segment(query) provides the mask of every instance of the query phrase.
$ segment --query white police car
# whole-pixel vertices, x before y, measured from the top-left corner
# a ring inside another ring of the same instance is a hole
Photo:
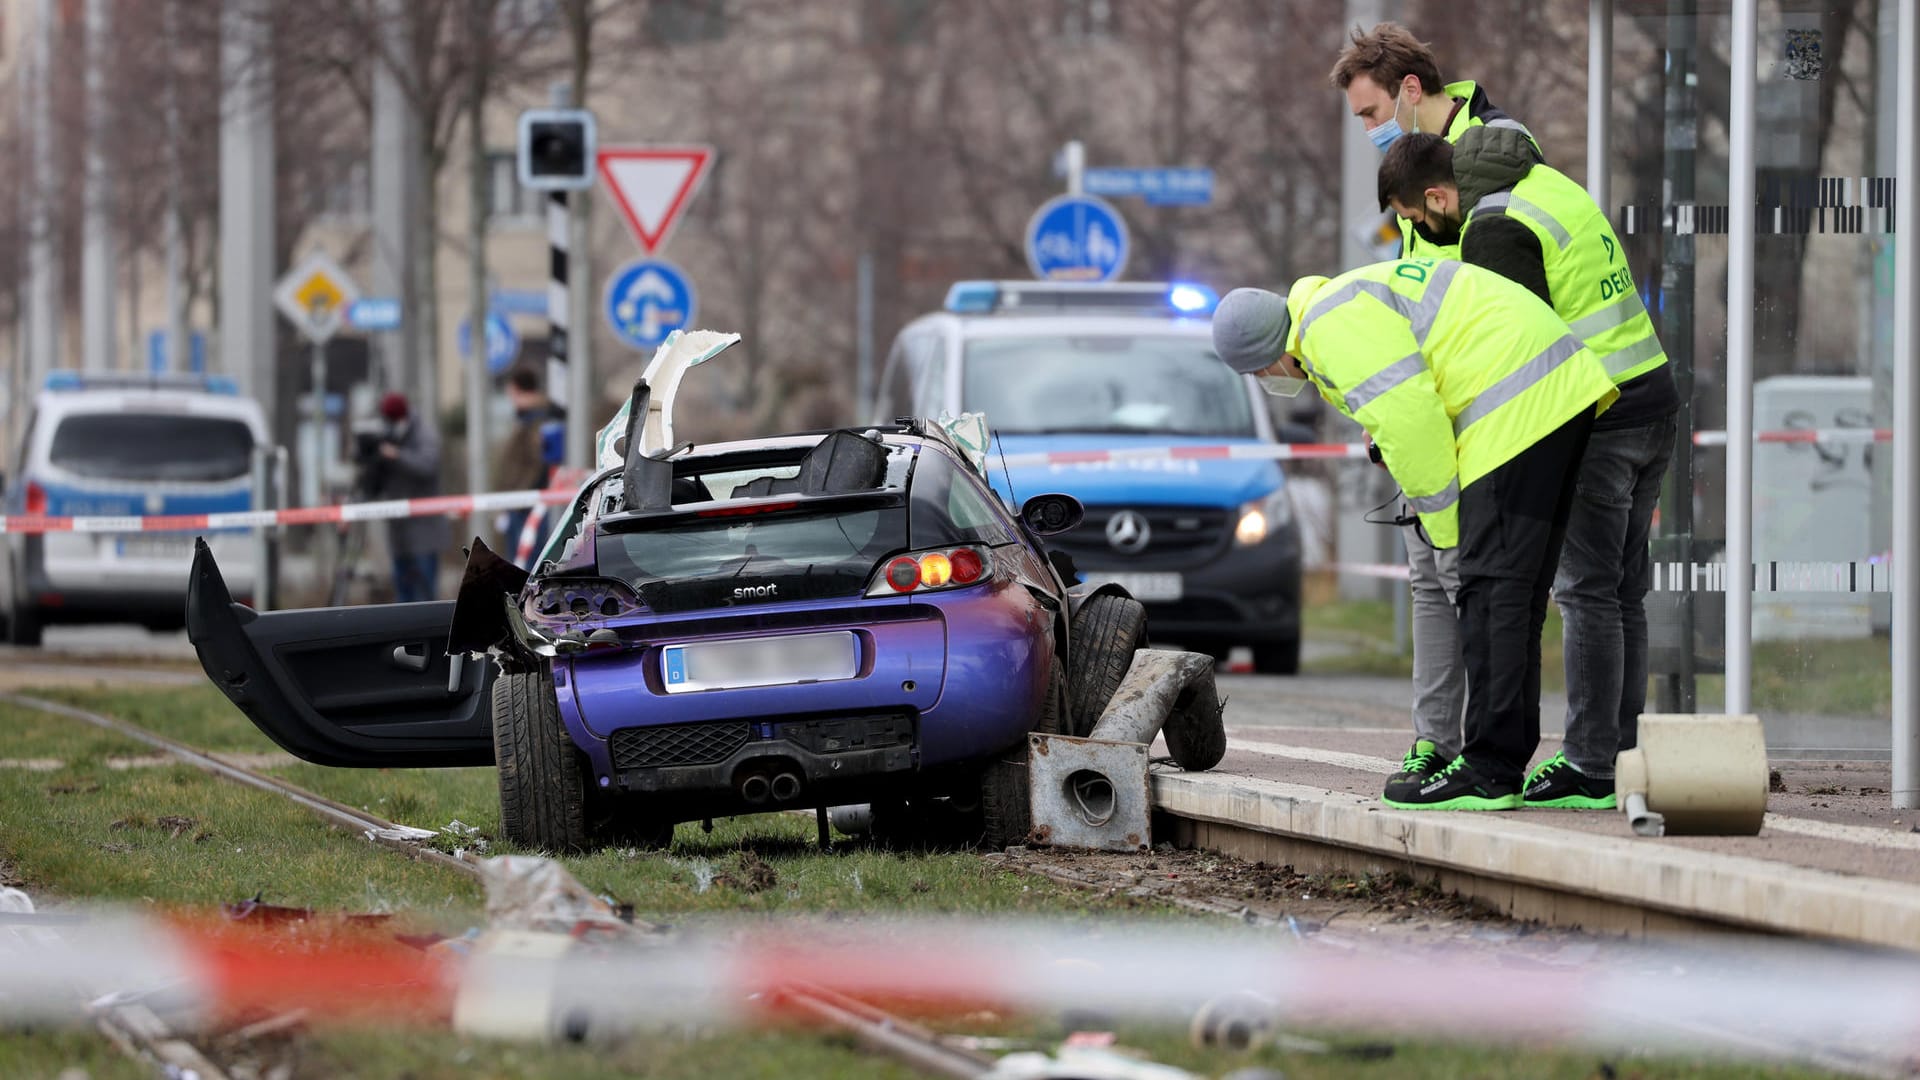
[[[55,371],[37,397],[0,495],[5,514],[55,517],[189,515],[251,510],[254,451],[267,440],[262,408],[226,378],[194,376],[83,375]],[[184,626],[186,588],[195,532],[88,533],[53,531],[37,534],[6,533],[0,568],[0,611],[11,644],[35,645],[46,623],[131,622],[162,630]],[[244,529],[209,534],[236,593],[252,594],[253,552]]]
[[[1048,539],[1048,546],[1071,555],[1084,581],[1115,581],[1145,604],[1153,636],[1223,657],[1235,645],[1251,646],[1257,671],[1290,674],[1299,667],[1301,543],[1285,478],[1276,460],[1259,456],[1258,447],[1278,441],[1265,396],[1252,378],[1237,375],[1217,359],[1211,343],[1212,293],[1199,285],[971,281],[953,285],[943,311],[922,316],[903,329],[892,347],[866,420],[983,412],[995,436],[991,466],[1000,454],[1062,453],[1079,461],[989,469],[993,485],[1011,503],[1041,491],[1065,491],[1086,505],[1086,519],[1077,529]],[[1106,460],[1100,451],[1173,446],[1246,447],[1244,457]]]

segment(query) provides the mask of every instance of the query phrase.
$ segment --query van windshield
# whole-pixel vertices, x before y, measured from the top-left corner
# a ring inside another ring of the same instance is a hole
[[[1254,418],[1244,382],[1199,339],[1172,335],[1065,335],[976,338],[966,348],[963,399],[965,411],[985,413],[994,432],[1005,435],[1072,432],[1247,437],[1255,435]]]
[[[142,481],[213,482],[232,480],[249,474],[254,441],[251,429],[238,419],[174,414],[96,413],[71,415],[61,420],[53,435],[49,462],[74,475],[97,479]]]

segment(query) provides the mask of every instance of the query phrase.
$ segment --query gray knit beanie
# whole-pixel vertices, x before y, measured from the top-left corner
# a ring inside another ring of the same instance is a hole
[[[1218,304],[1212,319],[1212,334],[1215,349],[1220,358],[1237,372],[1250,374],[1265,370],[1285,352],[1291,321],[1285,297],[1268,290],[1242,287],[1232,290]]]

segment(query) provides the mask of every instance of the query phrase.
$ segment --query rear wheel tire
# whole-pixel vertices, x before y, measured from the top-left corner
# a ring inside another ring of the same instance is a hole
[[[1070,734],[1083,737],[1091,732],[1131,665],[1134,653],[1147,645],[1145,606],[1129,597],[1103,593],[1087,600],[1073,617],[1070,630],[1071,649],[1068,675],[1072,728]]]
[[[1253,644],[1254,668],[1257,673],[1273,675],[1297,675],[1300,669],[1301,655],[1301,640],[1296,636],[1292,638],[1277,641],[1261,642]]]
[[[498,772],[503,836],[513,843],[538,850],[566,853],[582,851],[588,847],[584,777],[577,750],[559,716],[550,668],[543,666],[535,672],[503,673],[493,683],[491,715]]]

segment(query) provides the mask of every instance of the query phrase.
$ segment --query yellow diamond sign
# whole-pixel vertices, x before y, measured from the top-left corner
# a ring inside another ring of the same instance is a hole
[[[358,298],[358,291],[353,281],[333,259],[321,251],[310,254],[280,279],[275,291],[276,305],[282,314],[314,344],[324,343],[344,324],[348,307]]]

